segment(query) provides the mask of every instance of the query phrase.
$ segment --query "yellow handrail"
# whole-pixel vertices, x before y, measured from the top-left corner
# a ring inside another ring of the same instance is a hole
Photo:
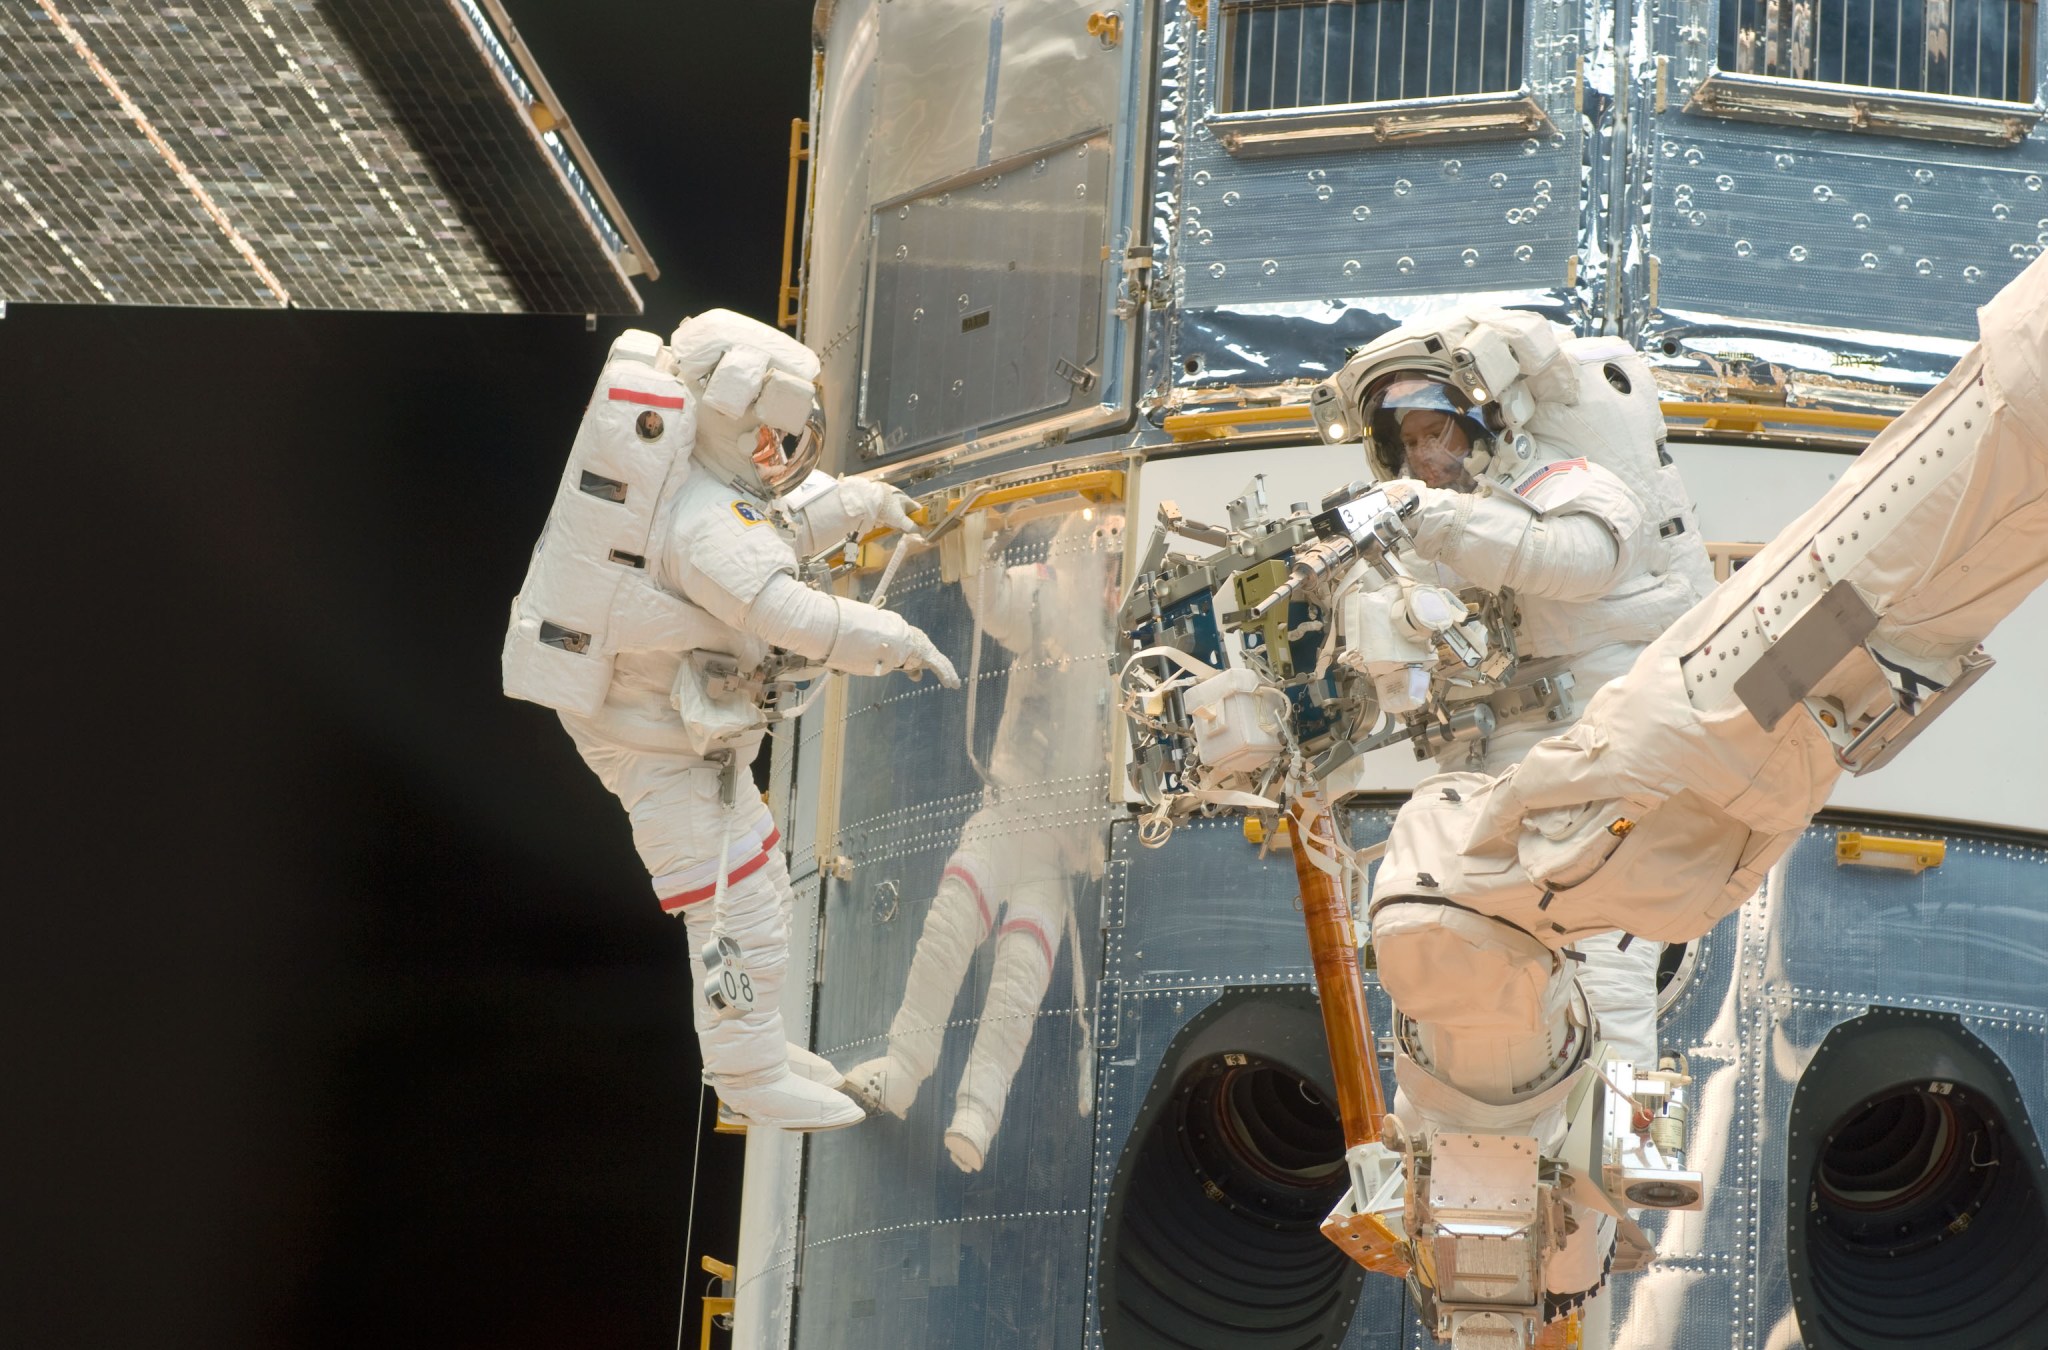
[[[1912,839],[1841,830],[1837,835],[1836,858],[1838,865],[1852,864],[1890,868],[1917,873],[1939,865],[1945,860],[1946,842],[1942,840]]]
[[[715,1296],[707,1294],[702,1300],[702,1319],[700,1341],[700,1350],[710,1350],[713,1329],[720,1317],[727,1319],[725,1329],[730,1330],[730,1321],[736,1301],[732,1294],[736,1271],[734,1266],[706,1255],[701,1258],[702,1268],[720,1281],[721,1295]]]
[[[1854,430],[1881,431],[1894,420],[1893,415],[1849,412],[1821,408],[1766,404],[1677,401],[1663,403],[1660,409],[1667,420],[1673,418],[1699,419],[1705,422],[1706,429],[1745,433],[1759,433],[1771,424],[1794,426],[1825,426]]]
[[[1094,503],[1122,500],[1125,490],[1125,473],[1121,470],[1106,469],[1081,471],[1048,479],[1016,484],[1008,487],[987,489],[976,493],[966,507],[968,511],[983,510],[1023,501],[1037,500],[1072,492]],[[949,503],[948,514],[961,509],[956,497]]]
[[[1105,503],[1124,500],[1127,476],[1123,470],[1105,469],[1084,471],[979,491],[971,497],[950,496],[941,509],[918,503],[909,513],[920,526],[933,527],[977,511],[1072,493],[1091,503]],[[857,566],[860,571],[875,570],[884,564],[882,551],[867,547],[891,532],[885,526],[860,537],[861,553]]]
[[[801,319],[801,283],[792,280],[792,264],[794,259],[796,235],[799,165],[810,158],[810,151],[805,142],[809,131],[807,122],[801,118],[791,120],[785,222],[781,267],[781,283],[778,302],[778,326],[795,331]]]
[[[1219,409],[1170,414],[1164,419],[1163,428],[1176,442],[1227,438],[1234,428],[1253,425],[1290,423],[1312,424],[1312,417],[1306,404],[1291,404]]]

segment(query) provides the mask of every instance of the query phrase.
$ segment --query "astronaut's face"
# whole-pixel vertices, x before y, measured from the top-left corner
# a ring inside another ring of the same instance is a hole
[[[1406,473],[1431,487],[1470,490],[1477,486],[1464,461],[1471,449],[1469,435],[1460,419],[1448,413],[1423,408],[1402,414],[1400,424]]]
[[[779,487],[790,470],[785,459],[782,436],[772,428],[761,426],[757,431],[752,460],[756,466],[764,483],[771,488]]]

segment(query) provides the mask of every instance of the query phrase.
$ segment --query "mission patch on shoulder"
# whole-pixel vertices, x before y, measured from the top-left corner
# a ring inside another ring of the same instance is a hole
[[[731,503],[732,512],[748,527],[769,522],[769,516],[756,506],[743,500],[736,500]]]

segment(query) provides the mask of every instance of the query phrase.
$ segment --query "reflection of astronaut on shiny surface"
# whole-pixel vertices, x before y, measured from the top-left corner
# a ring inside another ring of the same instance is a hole
[[[1051,539],[1045,562],[1005,567],[993,556],[960,580],[978,629],[1012,655],[1007,690],[987,763],[983,804],[965,824],[925,919],[885,1053],[847,1070],[848,1087],[880,1110],[904,1117],[936,1066],[956,999],[976,950],[993,935],[995,947],[989,986],[945,1137],[947,1152],[963,1172],[981,1169],[1030,1040],[1063,937],[1070,932],[1075,886],[1104,870],[1104,842],[1099,810],[1105,798],[1107,749],[1106,669],[1122,521],[1077,511],[1067,516]]]
[[[779,1007],[792,896],[776,829],[747,772],[767,728],[800,683],[829,669],[867,675],[928,669],[955,685],[953,670],[924,634],[893,613],[822,593],[799,578],[798,547],[809,553],[859,527],[912,528],[904,496],[878,484],[811,473],[824,432],[814,404],[818,357],[776,330],[720,310],[685,321],[665,346],[653,334],[629,332],[617,341],[583,420],[561,486],[514,611],[504,657],[506,692],[555,707],[587,763],[624,804],[661,907],[685,919],[696,980],[695,1019],[707,1079],[744,1122],[805,1130],[851,1124],[862,1117],[825,1061],[785,1042]],[[722,1008],[706,998],[702,950],[721,954]]]
[[[1622,1232],[1638,1258],[1648,1246],[1623,1215],[1627,1204],[1685,1204],[1685,1190],[1630,1183],[1661,1175],[1656,1147],[1635,1133],[1625,1092],[1584,1155],[1564,1145],[1604,1094],[1576,1091],[1599,1071],[1569,950],[1593,934],[1619,929],[1656,941],[1694,941],[1751,894],[1810,822],[1843,770],[1877,769],[1987,666],[1978,642],[2048,575],[2048,264],[2037,262],[1980,313],[1983,337],[1941,385],[1893,423],[1819,502],[1590,697],[1576,726],[1540,742],[1498,775],[1455,771],[1426,780],[1397,818],[1372,891],[1372,928],[1382,983],[1402,1016],[1400,1166],[1408,1173],[1407,1237],[1430,1254],[1440,1332],[1456,1344],[1499,1345],[1598,1286]],[[1423,493],[1417,549],[1472,567],[1456,505]],[[1472,1214],[1526,1195],[1548,1218],[1481,1241]],[[1577,545],[1558,535],[1539,544],[1533,519],[1513,559]]]
[[[1496,774],[1575,720],[1587,697],[1631,665],[1643,648],[1712,588],[1711,569],[1677,471],[1663,457],[1663,425],[1652,373],[1627,344],[1599,339],[1556,341],[1535,316],[1481,311],[1429,329],[1475,346],[1475,333],[1496,332],[1525,367],[1500,395],[1519,405],[1515,426],[1489,425],[1486,412],[1443,370],[1399,364],[1422,330],[1398,330],[1354,357],[1352,390],[1375,474],[1397,504],[1413,501],[1407,524],[1416,554],[1448,571],[1445,584],[1512,592],[1516,607],[1517,678],[1506,694],[1486,697],[1486,733],[1437,745],[1440,769]],[[1608,933],[1581,938],[1578,985],[1598,1023],[1598,1033],[1621,1058],[1655,1067],[1655,974],[1659,945]],[[1526,405],[1512,397],[1516,383],[1531,395]]]

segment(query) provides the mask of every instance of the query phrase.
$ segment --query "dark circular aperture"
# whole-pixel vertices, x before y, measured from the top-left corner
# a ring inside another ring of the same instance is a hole
[[[1900,1091],[1874,1103],[1838,1128],[1821,1159],[1814,1193],[1820,1219],[1838,1241],[1895,1256],[1931,1246],[1967,1228],[1986,1203],[1996,1182],[1998,1127],[1967,1099],[1921,1091]]]
[[[1289,1071],[1264,1064],[1214,1065],[1184,1080],[1181,1135],[1192,1174],[1216,1201],[1261,1224],[1317,1227],[1341,1195],[1345,1183],[1342,1129],[1333,1111],[1310,1084]]]
[[[1326,1084],[1310,1074],[1328,1075],[1318,1010],[1312,996],[1286,991],[1223,1000],[1215,1013],[1190,1024],[1167,1052],[1148,1105],[1133,1128],[1105,1216],[1101,1290],[1102,1342],[1110,1350],[1186,1347],[1281,1350],[1332,1344],[1342,1339],[1360,1294],[1365,1272],[1322,1235],[1319,1227],[1348,1187],[1342,1128]]]
[[[1997,1350],[2033,1341],[2048,1318],[2048,1286],[2039,1279],[2039,1254],[2048,1237],[2039,1176],[2040,1158],[2024,1113],[2008,1075],[1990,1051],[1952,1019],[1875,1009],[1830,1034],[1796,1091],[1790,1174],[1789,1272],[1805,1343],[1813,1350]]]

